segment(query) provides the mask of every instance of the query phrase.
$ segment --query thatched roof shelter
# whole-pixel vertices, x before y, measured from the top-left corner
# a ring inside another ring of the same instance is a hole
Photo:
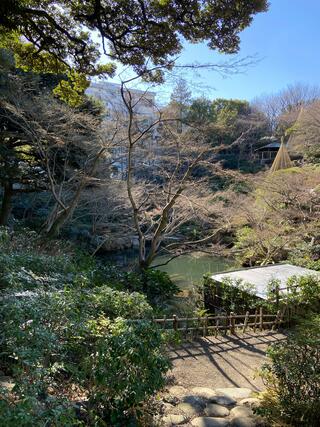
[[[281,169],[285,169],[289,168],[293,166],[286,146],[282,139],[280,147],[275,158],[271,167],[270,172],[274,172]]]

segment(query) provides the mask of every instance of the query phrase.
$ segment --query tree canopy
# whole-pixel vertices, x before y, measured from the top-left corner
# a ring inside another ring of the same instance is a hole
[[[39,57],[43,64],[61,69],[67,66],[86,74],[111,74],[114,70],[114,60],[134,67],[136,71],[143,71],[147,62],[151,60],[153,64],[165,64],[182,50],[184,39],[193,43],[207,41],[210,48],[226,53],[238,52],[240,39],[238,33],[251,24],[254,15],[267,10],[267,0],[240,0],[227,2],[219,0],[126,0],[86,0],[82,1],[74,0],[2,0],[0,7],[0,36],[8,33],[15,45],[16,51],[22,62],[35,67]],[[101,49],[112,62],[104,65],[99,64]],[[27,43],[19,46],[15,36],[22,36]],[[92,37],[94,33],[98,35],[101,45]]]

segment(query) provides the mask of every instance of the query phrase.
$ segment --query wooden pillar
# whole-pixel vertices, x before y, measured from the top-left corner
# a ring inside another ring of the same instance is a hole
[[[203,331],[203,336],[206,337],[208,333],[208,316],[205,316],[204,320]]]
[[[218,333],[219,322],[219,318],[217,318],[216,321],[215,333],[215,337],[217,337]]]
[[[230,312],[230,333],[234,335],[235,333],[235,321],[234,312]]]
[[[254,332],[256,332],[257,323],[258,313],[257,308],[255,311],[254,327]]]
[[[260,307],[259,319],[260,327],[260,331],[264,330],[263,329],[263,307]]]
[[[245,333],[248,323],[249,319],[249,311],[247,311],[245,316],[243,328],[243,333]]]
[[[178,320],[176,315],[173,315],[173,328],[176,332],[178,328]]]
[[[272,326],[272,330],[274,330],[278,327],[277,326],[279,327],[279,323],[281,314],[281,310],[278,310],[275,318],[274,324]]]

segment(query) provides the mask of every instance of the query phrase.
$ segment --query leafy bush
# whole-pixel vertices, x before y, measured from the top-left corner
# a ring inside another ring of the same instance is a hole
[[[238,314],[251,309],[257,306],[259,301],[255,294],[255,289],[254,285],[244,282],[240,279],[225,278],[222,282],[218,284],[213,281],[209,276],[204,279],[204,288],[206,293],[215,306],[219,306],[228,312],[232,311],[236,311]]]
[[[320,276],[312,275],[307,275],[305,276],[293,276],[288,279],[287,283],[288,293],[286,294],[287,302],[304,307],[312,311],[319,312],[320,306]]]
[[[162,303],[171,298],[176,294],[180,292],[180,290],[177,285],[173,283],[168,274],[159,270],[155,270],[151,269],[143,272],[139,277],[141,285],[137,290],[144,293],[147,297],[150,302],[155,304]]]
[[[291,263],[318,271],[320,271],[320,244],[312,245],[303,243],[305,244],[298,245],[293,251],[291,251],[289,259]]]
[[[48,241],[40,238],[38,234],[27,229],[21,229],[17,232],[11,232],[6,228],[0,226],[0,290],[12,291],[25,290],[61,289],[67,285],[78,283],[86,276],[92,275],[94,263],[89,257],[77,251],[71,251],[71,247],[66,243],[52,240]],[[66,253],[61,250],[64,245],[66,249]]]
[[[267,390],[263,395],[264,397],[261,412],[272,420],[287,422],[294,426],[298,426],[315,427],[319,425],[320,401],[320,316],[318,315],[302,322],[293,334],[289,336],[287,341],[275,344],[267,351],[272,363],[263,367],[262,376],[267,386]]]
[[[11,232],[6,228],[0,226],[0,290],[11,292],[12,291],[37,290],[61,290],[67,287],[72,289],[93,288],[104,286],[122,291],[139,292],[145,294],[149,302],[158,308],[174,295],[181,290],[173,283],[167,273],[151,269],[140,273],[124,271],[115,266],[104,264],[83,252],[73,249],[69,244],[65,244],[69,252],[63,253],[62,248],[65,243],[53,240],[46,241],[40,238],[38,234],[27,229],[21,229],[17,232]],[[51,253],[51,247],[57,248],[55,255]]]
[[[84,332],[89,334],[90,339],[95,338],[93,348],[88,348],[85,355],[78,365],[78,372],[89,392],[88,408],[105,419],[107,408],[109,420],[114,424],[137,415],[142,403],[147,399],[157,390],[164,386],[164,374],[169,367],[169,363],[161,348],[163,341],[159,330],[150,323],[145,321],[133,322],[122,319],[117,319],[112,323],[102,317],[89,322],[89,331]],[[83,350],[80,339],[80,350]]]
[[[43,404],[29,395],[24,396],[22,399],[14,403],[10,401],[10,396],[5,392],[4,392],[0,401],[1,425],[8,427],[41,427],[49,425],[56,427],[60,426],[71,427],[83,425],[76,417],[76,411],[62,399],[52,399],[45,404]]]
[[[142,278],[137,274],[120,272],[115,268],[100,265],[89,256],[71,249],[64,255],[57,243],[57,256],[50,252],[50,243],[39,242],[38,236],[28,230],[22,230],[18,236],[2,228],[0,234],[0,322],[1,326],[0,345],[0,370],[13,377],[15,385],[12,391],[0,390],[1,422],[9,426],[66,426],[129,425],[129,420],[138,417],[142,406],[164,383],[164,375],[170,365],[164,351],[166,337],[150,320],[153,314],[153,310],[144,294],[137,292],[149,289],[149,296],[170,295],[170,279],[153,273]],[[151,292],[151,285],[162,280],[162,288]]]
[[[2,403],[9,420],[22,416],[24,406],[21,406],[21,399],[26,399],[25,404],[33,413],[39,407],[41,422],[49,416],[52,423],[60,407],[62,417],[75,416],[70,397],[74,389],[78,390],[73,400],[80,402],[84,425],[95,425],[97,419],[110,422],[114,425],[123,425],[124,420],[136,415],[140,405],[156,391],[164,385],[164,374],[170,366],[164,351],[164,338],[156,326],[148,320],[127,320],[123,317],[148,317],[153,312],[143,296],[100,287],[92,290],[56,292],[41,292],[29,298],[7,298],[0,308],[0,319],[2,326],[0,368],[14,376],[16,385],[13,390],[14,396],[3,397],[6,404]],[[11,403],[17,400],[17,406]]]
[[[159,306],[171,298],[176,294],[180,292],[180,290],[177,285],[173,283],[168,274],[159,270],[149,269],[142,272],[128,272],[119,270],[119,268],[108,265],[106,266],[100,266],[100,267],[96,274],[95,282],[98,283],[98,278],[102,284],[104,280],[107,281],[108,285],[119,290],[124,290],[144,293],[151,304],[155,306]]]

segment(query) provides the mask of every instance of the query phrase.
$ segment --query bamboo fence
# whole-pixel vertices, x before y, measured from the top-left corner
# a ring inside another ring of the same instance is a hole
[[[281,325],[287,321],[285,314],[285,310],[280,310],[275,314],[264,313],[263,308],[261,307],[256,309],[254,314],[250,314],[248,311],[244,314],[239,314],[233,313],[213,316],[195,317],[179,317],[174,315],[170,318],[165,317],[153,319],[154,323],[158,324],[163,330],[171,330],[182,333],[182,335],[188,336],[188,334],[206,337],[207,336],[217,336],[220,332],[234,334],[237,332],[241,332],[245,333],[248,329],[253,330],[255,333],[257,330],[262,331],[266,329],[277,330]]]

